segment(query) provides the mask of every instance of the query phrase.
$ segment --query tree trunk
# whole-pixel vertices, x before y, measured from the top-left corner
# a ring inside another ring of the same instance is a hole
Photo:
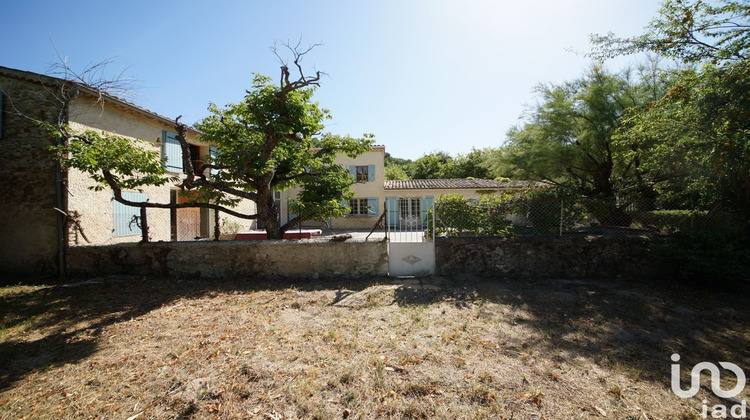
[[[265,222],[267,237],[268,240],[275,239],[283,239],[283,233],[281,229],[281,225],[276,217],[273,217]]]
[[[142,238],[141,242],[145,243],[149,243],[148,229],[149,231],[148,224],[146,207],[141,207],[140,210],[141,228],[142,234]]]
[[[267,239],[283,239],[283,232],[280,224],[278,207],[276,205],[273,199],[273,194],[269,192],[268,194],[258,194],[262,198],[264,195],[268,197],[265,201],[259,200],[258,205],[258,220],[264,223],[267,235]]]

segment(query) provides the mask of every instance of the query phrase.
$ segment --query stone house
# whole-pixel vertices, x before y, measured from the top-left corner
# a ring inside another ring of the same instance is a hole
[[[125,138],[144,141],[145,145],[161,152],[168,172],[179,175],[183,173],[181,150],[176,138],[173,120],[116,97],[104,95],[80,85],[75,85],[77,95],[64,107],[59,98],[64,80],[29,72],[0,67],[0,147],[5,155],[4,165],[0,165],[1,191],[5,203],[0,208],[3,221],[0,230],[3,243],[0,247],[0,272],[43,276],[56,274],[64,261],[67,246],[141,241],[141,231],[133,216],[138,216],[138,209],[115,202],[111,190],[95,191],[89,188],[95,184],[86,173],[60,168],[49,149],[56,141],[33,120],[55,123],[61,115],[73,131],[82,132],[89,129],[116,134]],[[151,241],[190,240],[209,237],[214,223],[213,210],[189,208],[172,211],[165,209],[148,209],[149,233]],[[173,184],[159,187],[146,187],[141,191],[123,191],[124,196],[132,201],[146,200],[160,203],[181,202],[185,200]],[[190,129],[187,137],[193,155],[205,159],[211,152],[210,144],[198,140],[198,131]],[[248,229],[252,227],[250,221],[221,214],[222,218]],[[236,209],[242,212],[255,212],[255,203],[246,200]],[[63,213],[77,216],[81,229],[77,229]]]
[[[68,246],[109,244],[141,241],[141,230],[137,223],[138,209],[115,202],[111,190],[96,191],[89,188],[95,185],[88,175],[77,170],[61,168],[50,151],[56,140],[37,125],[37,120],[53,124],[62,116],[73,131],[97,130],[140,141],[162,154],[167,171],[178,176],[183,172],[180,146],[177,142],[173,120],[117,97],[99,93],[82,85],[75,85],[78,94],[64,106],[59,99],[60,89],[67,83],[62,79],[0,66],[0,146],[5,158],[0,168],[0,194],[2,198],[0,232],[0,274],[18,274],[34,276],[55,276],[63,268]],[[349,201],[350,215],[325,222],[334,229],[371,229],[387,207],[391,224],[420,228],[425,222],[425,214],[440,194],[459,193],[470,199],[478,199],[481,195],[526,186],[491,180],[421,180],[385,181],[385,146],[375,146],[354,159],[341,154],[336,161],[352,174],[354,197]],[[211,237],[217,219],[214,210],[191,208],[173,210],[148,208],[147,213],[150,241],[185,241]],[[123,195],[131,201],[146,200],[157,203],[179,203],[186,200],[173,184],[159,187],[146,187],[141,191],[124,191]],[[193,157],[205,160],[212,152],[211,144],[200,141],[199,132],[191,129],[187,134]],[[282,225],[294,216],[289,210],[298,190],[276,191]],[[222,213],[220,223],[242,231],[259,228],[254,221],[236,218]],[[247,214],[256,213],[255,203],[245,199],[235,210]],[[320,221],[309,221],[307,225],[314,225]]]

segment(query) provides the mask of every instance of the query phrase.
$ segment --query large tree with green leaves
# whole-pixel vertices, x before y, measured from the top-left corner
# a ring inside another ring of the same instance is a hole
[[[369,149],[372,143],[371,135],[360,138],[322,134],[324,121],[330,113],[313,100],[314,89],[319,86],[321,72],[306,76],[300,62],[312,48],[302,51],[296,47],[288,47],[292,55],[294,68],[298,75],[294,78],[288,64],[282,64],[280,80],[276,84],[268,77],[257,75],[242,102],[219,107],[213,104],[209,106],[210,115],[198,124],[202,139],[216,146],[217,150],[208,163],[193,167],[198,156],[192,156],[187,140],[188,127],[176,120],[177,139],[181,145],[185,176],[180,179],[165,172],[158,152],[145,145],[115,135],[92,132],[73,133],[63,123],[49,129],[63,139],[57,150],[64,164],[89,173],[98,184],[97,188],[111,187],[116,201],[131,206],[145,208],[205,207],[250,219],[257,219],[265,224],[269,239],[282,239],[284,231],[306,219],[341,216],[349,210],[344,204],[352,194],[349,188],[353,181],[347,171],[335,163],[336,154],[343,153],[353,157]],[[179,204],[128,201],[121,193],[123,189],[138,189],[150,185],[163,185],[173,182],[184,191],[197,191],[188,202]],[[295,203],[296,217],[282,226],[279,220],[279,211],[272,192],[286,189],[299,186],[299,193]],[[257,214],[240,213],[232,209],[243,199],[252,200],[257,204]]]
[[[640,161],[644,173],[648,174],[663,200],[676,205],[707,208],[718,205],[750,215],[750,94],[750,63],[741,62],[723,66],[709,65],[699,70],[684,70],[674,75],[674,84],[664,97],[646,107],[628,115],[616,137],[617,143],[629,151],[632,158]]]
[[[524,179],[542,180],[558,184],[572,184],[582,195],[610,197],[623,190],[638,187],[638,176],[640,169],[637,160],[627,158],[613,141],[613,136],[620,124],[622,115],[626,110],[643,106],[648,101],[658,97],[661,88],[654,78],[649,77],[656,69],[647,67],[642,69],[640,78],[636,78],[630,71],[614,74],[595,65],[583,78],[574,81],[557,85],[540,85],[537,90],[539,102],[530,109],[525,123],[508,131],[507,144],[496,151],[487,163],[495,174]]]
[[[646,51],[665,56],[695,67],[673,73],[670,80],[670,88],[662,98],[627,116],[617,135],[618,143],[631,151],[632,158],[639,160],[651,174],[666,173],[676,174],[656,186],[663,198],[684,205],[701,205],[713,208],[728,208],[741,213],[750,234],[750,94],[750,58],[747,51],[750,46],[750,5],[746,1],[724,0],[664,0],[657,16],[649,25],[645,34],[630,38],[619,38],[612,34],[592,37],[595,56],[608,57]]]
[[[301,55],[296,53],[294,62],[299,74],[297,81],[291,81],[289,68],[283,65],[280,82],[276,85],[267,77],[256,75],[252,89],[248,91],[244,101],[221,108],[213,104],[209,108],[211,115],[197,124],[202,139],[217,146],[218,151],[206,167],[214,170],[216,175],[209,179],[205,177],[194,180],[191,186],[198,187],[205,197],[214,200],[226,200],[238,197],[257,202],[257,218],[265,224],[269,238],[280,238],[286,230],[305,219],[341,216],[349,209],[341,203],[351,198],[350,186],[353,180],[344,168],[335,164],[336,153],[344,153],[353,157],[369,149],[372,142],[369,136],[358,138],[321,134],[324,119],[329,118],[329,113],[312,100],[314,87],[318,85],[320,73],[313,77],[305,76],[299,63]],[[301,190],[295,202],[297,217],[282,226],[278,219],[279,210],[273,198],[273,192],[299,186]]]
[[[414,161],[405,161],[401,166],[405,173],[399,173],[404,179],[408,178],[415,179],[444,179],[467,178],[476,178],[485,179],[490,177],[490,170],[485,166],[485,162],[490,153],[490,149],[472,149],[471,152],[464,154],[458,154],[455,158],[443,151],[438,151],[427,154]]]

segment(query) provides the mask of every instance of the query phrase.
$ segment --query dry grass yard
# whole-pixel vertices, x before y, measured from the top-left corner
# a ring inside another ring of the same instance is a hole
[[[72,286],[16,286],[0,288],[0,419],[98,418],[103,419],[197,418],[320,419],[360,418],[627,419],[699,419],[704,397],[711,404],[726,403],[712,397],[706,381],[697,397],[682,400],[670,391],[670,355],[680,353],[683,376],[699,361],[732,361],[750,373],[750,298],[740,293],[693,291],[686,287],[604,282],[452,279],[390,280],[200,281],[108,277]],[[747,389],[737,398],[750,400]]]

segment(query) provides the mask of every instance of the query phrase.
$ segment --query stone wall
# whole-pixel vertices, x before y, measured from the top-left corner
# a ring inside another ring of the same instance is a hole
[[[521,237],[505,239],[491,238],[459,238],[439,239],[436,243],[436,271],[442,275],[454,275],[463,273],[521,278],[647,278],[657,275],[658,269],[648,251],[649,245],[654,239],[642,236],[615,237],[617,236],[588,236],[586,237]]]
[[[58,251],[55,182],[55,164],[49,148],[55,141],[44,131],[36,126],[32,119],[49,122],[55,122],[60,103],[55,101],[51,89],[35,81],[0,74],[0,92],[2,96],[2,133],[0,137],[0,152],[3,158],[0,168],[0,194],[3,204],[0,209],[0,273],[39,276],[54,275],[57,271]]]
[[[195,242],[162,242],[142,244],[131,243],[100,246],[88,246],[72,247],[68,254],[68,272],[74,276],[89,276],[113,274],[130,274],[194,278],[235,277],[294,277],[388,275],[387,242],[249,241],[199,241]]]

